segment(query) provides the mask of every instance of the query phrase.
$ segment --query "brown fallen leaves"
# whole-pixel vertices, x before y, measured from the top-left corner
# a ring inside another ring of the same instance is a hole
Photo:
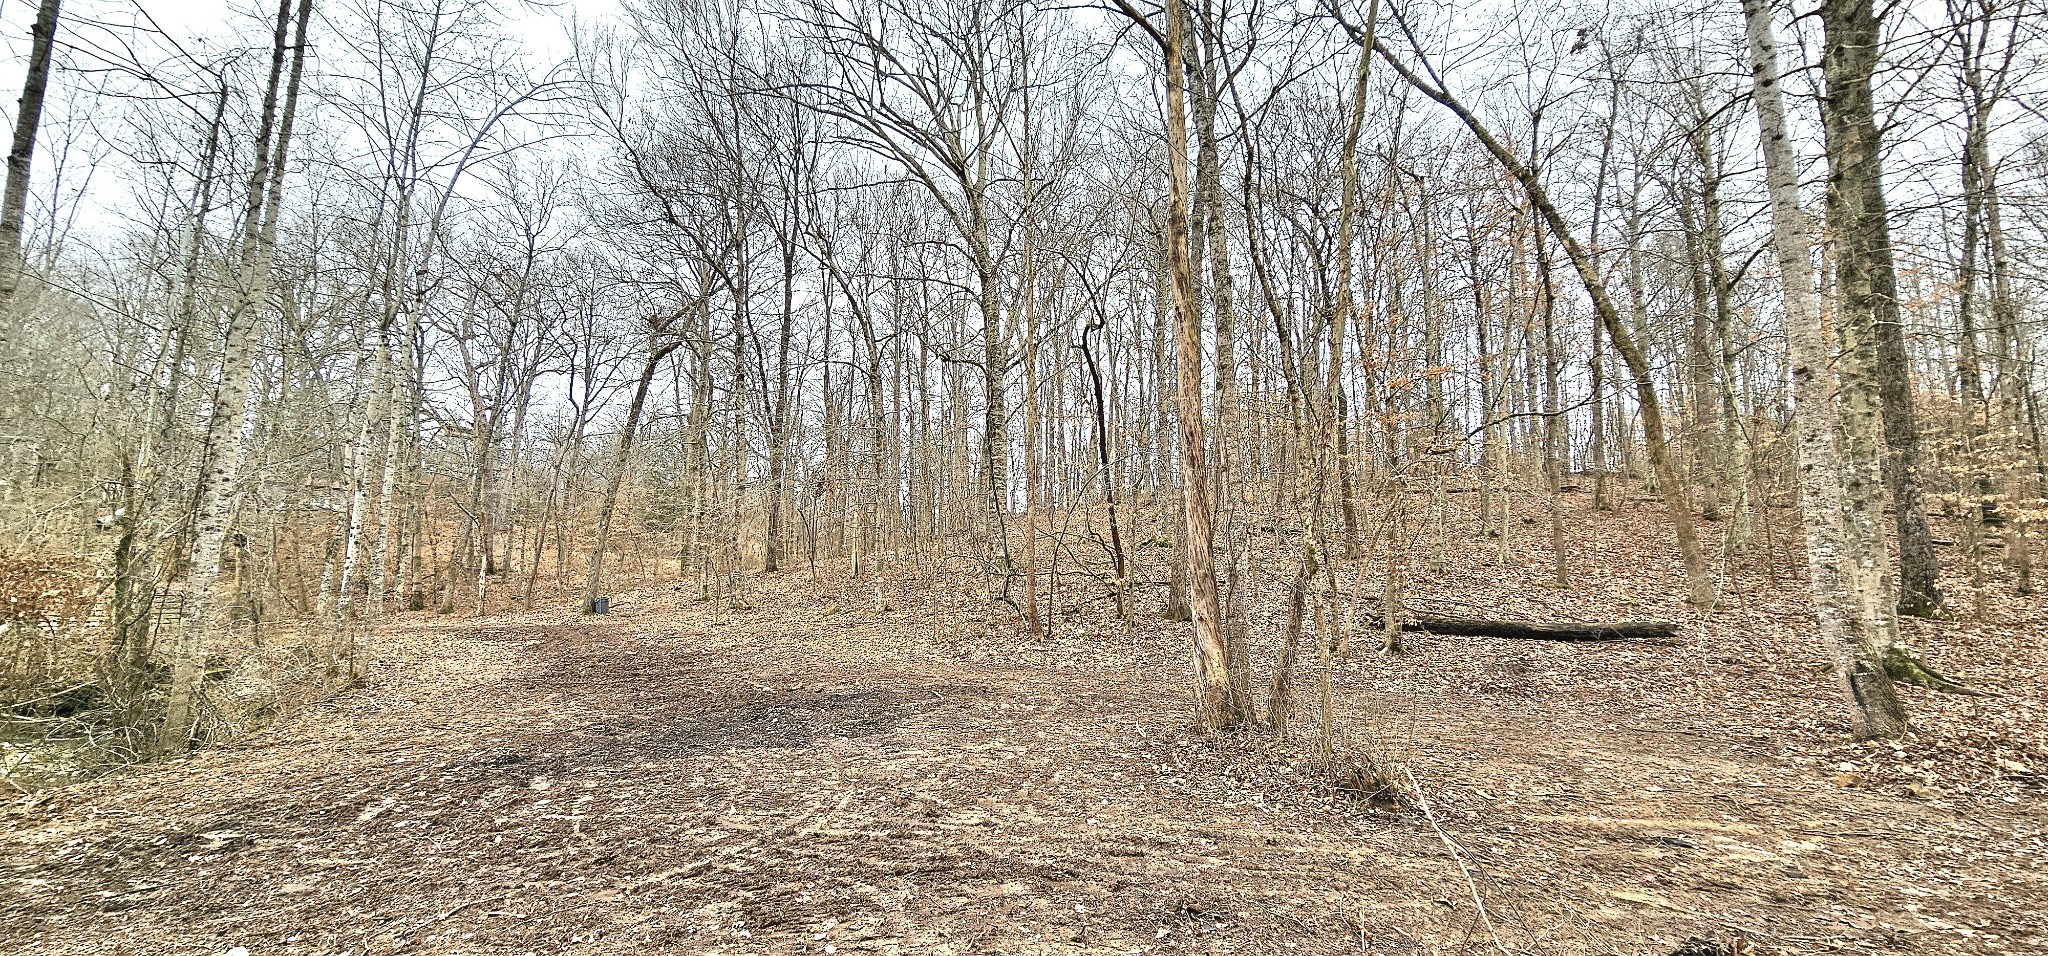
[[[1684,624],[1679,646],[1573,645],[1414,636],[1402,658],[1353,653],[1334,665],[1333,702],[1348,749],[1367,741],[1427,797],[1434,820],[1346,795],[1309,747],[1254,734],[1198,739],[1187,732],[1185,627],[1144,620],[1126,634],[1083,575],[1062,577],[1048,636],[1029,640],[1006,611],[965,604],[980,584],[964,567],[893,565],[884,602],[871,585],[788,573],[750,581],[750,611],[706,606],[687,585],[647,581],[603,620],[572,614],[573,602],[473,619],[410,615],[372,643],[383,657],[367,684],[256,735],[163,766],[12,801],[0,826],[0,950],[47,953],[250,952],[1101,953],[1436,953],[1498,951],[1557,953],[2027,952],[2048,948],[2033,907],[2048,894],[2048,844],[2041,811],[2043,651],[2029,635],[2039,599],[2008,596],[1998,621],[1915,623],[1914,642],[1951,674],[1999,689],[2000,698],[1913,697],[1917,732],[1899,743],[1852,744],[1783,549],[1736,566],[1722,608],[1691,612],[1653,509],[1593,515],[1571,495],[1574,587],[1565,593],[1536,585],[1549,569],[1544,536],[1499,542],[1456,535],[1410,568],[1413,601],[1540,620],[1668,617]],[[1289,542],[1261,537],[1240,584],[1253,644],[1268,657],[1281,615]],[[1166,549],[1143,549],[1147,579],[1163,581]]]

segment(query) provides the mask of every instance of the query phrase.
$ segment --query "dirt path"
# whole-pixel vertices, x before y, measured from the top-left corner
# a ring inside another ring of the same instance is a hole
[[[1674,953],[1690,937],[1746,938],[1761,952],[2044,952],[2048,939],[2032,907],[2048,895],[2039,804],[1990,801],[1946,809],[1833,774],[1791,717],[1708,725],[1705,648],[1632,650],[1420,641],[1413,657],[1346,664],[1343,707],[1402,740],[1393,751],[1430,794],[1444,838],[1420,814],[1372,812],[1325,793],[1294,766],[1245,742],[1198,743],[1185,734],[1178,648],[964,644],[934,633],[917,611],[857,611],[858,595],[816,597],[794,576],[760,594],[757,610],[718,621],[660,591],[627,596],[615,617],[412,618],[385,639],[378,679],[260,735],[156,768],[17,801],[0,816],[0,951],[27,953],[640,953],[1413,953],[1502,951],[1538,953]]]

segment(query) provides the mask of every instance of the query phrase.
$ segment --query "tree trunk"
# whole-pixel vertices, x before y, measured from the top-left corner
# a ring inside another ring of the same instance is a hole
[[[651,345],[636,381],[634,390],[615,450],[603,495],[600,500],[595,537],[588,565],[582,606],[585,613],[594,613],[603,586],[603,571],[612,520],[628,466],[634,441],[644,410],[647,397],[661,361],[678,347],[679,343]]]
[[[1892,500],[1900,549],[1899,613],[1928,617],[1942,612],[1937,561],[1918,476],[1920,453],[1890,235],[1871,82],[1881,52],[1880,26],[1873,0],[1824,0],[1819,10],[1824,31],[1822,115],[1829,162],[1828,214],[1834,245],[1839,302],[1837,325],[1847,346],[1866,350],[1879,392],[1886,454],[1883,471]]]
[[[158,747],[168,752],[188,744],[196,724],[200,690],[215,618],[214,594],[229,533],[246,442],[243,428],[255,355],[257,314],[268,298],[284,163],[287,155],[304,61],[311,0],[298,0],[296,39],[288,82],[283,83],[292,15],[291,0],[280,0],[274,35],[271,67],[257,136],[256,161],[249,179],[238,268],[238,293],[228,318],[218,386],[207,425],[208,447],[198,484],[193,535],[180,629],[171,660],[171,686]]]
[[[31,48],[8,157],[4,192],[0,192],[0,354],[8,347],[14,321],[7,311],[21,284],[26,268],[21,242],[26,202],[33,165],[33,158],[47,86],[61,0],[41,0],[32,29]]]
[[[1862,735],[1895,737],[1907,728],[1906,712],[1882,660],[1897,636],[1882,522],[1882,500],[1874,480],[1878,469],[1871,442],[1848,442],[1843,414],[1831,393],[1828,344],[1816,296],[1809,220],[1799,201],[1797,159],[1787,133],[1775,36],[1767,0],[1742,0],[1771,202],[1773,242],[1780,268],[1794,387],[1794,416],[1809,577],[1822,639],[1832,650]]]
[[[1194,672],[1197,724],[1207,731],[1239,725],[1245,719],[1244,706],[1231,682],[1214,563],[1202,380],[1201,323],[1189,258],[1187,119],[1183,54],[1188,18],[1182,0],[1166,0],[1166,29],[1163,39],[1166,80],[1166,157],[1169,185],[1166,254],[1172,297],[1175,335],[1180,458],[1190,604],[1194,627]]]

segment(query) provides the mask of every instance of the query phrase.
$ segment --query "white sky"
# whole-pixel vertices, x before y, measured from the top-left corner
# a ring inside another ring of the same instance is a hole
[[[163,74],[183,89],[191,71],[174,61],[178,49],[205,60],[212,49],[264,46],[277,0],[64,0],[58,34],[58,68],[45,109],[30,200],[30,243],[62,236],[85,239],[99,232],[98,226],[118,219],[118,206],[131,200],[121,162],[107,162],[108,140],[124,134],[120,123],[98,123],[104,102],[87,92],[103,83],[109,59],[162,64]],[[620,0],[562,0],[556,3],[497,0],[500,34],[521,43],[537,70],[564,60],[571,50],[570,31],[575,22],[586,27],[621,14]],[[38,0],[0,0],[0,128],[12,133]],[[378,0],[315,0],[313,69],[319,70],[319,45],[334,42],[329,18],[346,21]],[[51,223],[53,207],[69,214],[69,222]],[[152,36],[152,22],[168,40]]]

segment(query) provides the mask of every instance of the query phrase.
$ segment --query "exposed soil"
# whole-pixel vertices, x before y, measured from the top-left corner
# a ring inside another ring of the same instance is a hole
[[[1013,621],[960,618],[977,586],[968,577],[899,574],[879,612],[868,587],[816,582],[802,569],[755,580],[750,611],[715,610],[687,585],[645,584],[601,619],[556,610],[478,618],[407,615],[378,637],[373,678],[264,732],[178,760],[16,800],[0,811],[0,951],[27,953],[710,953],[2003,953],[2048,952],[2048,856],[2040,599],[1994,595],[1998,621],[1915,624],[1916,642],[1935,664],[2002,697],[1911,697],[1920,732],[1897,745],[1853,744],[1790,574],[1743,571],[1716,612],[1687,611],[1647,510],[1573,523],[1575,589],[1547,590],[1548,554],[1533,527],[1500,564],[1494,542],[1457,541],[1441,568],[1417,567],[1416,600],[1542,619],[1667,618],[1685,623],[1680,643],[1583,645],[1410,635],[1411,654],[1388,659],[1353,649],[1334,673],[1347,747],[1375,752],[1414,777],[1432,812],[1371,806],[1332,789],[1299,749],[1249,735],[1206,741],[1188,733],[1182,625],[1117,632],[1104,601],[1088,601],[1041,643],[1016,638]],[[1281,574],[1261,575],[1253,637],[1268,657]],[[1096,596],[1073,583],[1054,607]]]

